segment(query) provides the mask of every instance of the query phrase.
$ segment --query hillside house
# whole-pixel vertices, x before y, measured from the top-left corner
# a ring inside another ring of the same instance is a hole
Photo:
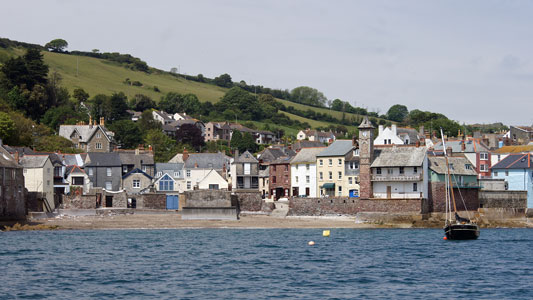
[[[378,131],[378,135],[374,141],[374,145],[388,145],[392,144],[397,145],[414,145],[418,143],[423,135],[424,134],[420,135],[416,129],[410,128],[399,128],[396,124],[392,124],[391,127],[384,127],[383,125],[379,125]]]
[[[323,144],[326,144],[331,143],[336,140],[335,136],[331,131],[327,132],[315,130],[308,129],[306,130],[300,130],[297,135],[297,140],[302,140],[317,141]]]
[[[87,152],[110,152],[115,148],[114,133],[108,130],[105,126],[104,118],[101,118],[98,126],[95,121],[93,125],[91,122],[87,125],[81,123],[77,125],[60,125],[59,134],[61,136],[72,141],[75,148],[81,149]]]

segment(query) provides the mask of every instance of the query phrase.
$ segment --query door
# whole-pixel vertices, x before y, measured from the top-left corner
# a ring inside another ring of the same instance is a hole
[[[179,196],[177,195],[167,195],[166,200],[166,208],[170,210],[178,210],[179,208]]]
[[[387,198],[390,199],[391,197],[391,186],[387,186]]]
[[[113,196],[106,196],[106,207],[113,207]]]

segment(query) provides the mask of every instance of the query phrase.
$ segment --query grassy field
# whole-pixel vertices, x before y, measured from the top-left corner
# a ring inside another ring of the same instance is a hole
[[[130,70],[113,62],[95,58],[62,54],[49,52],[43,52],[45,63],[49,66],[50,72],[58,72],[62,78],[61,85],[65,86],[71,92],[77,88],[82,88],[92,96],[99,94],[110,94],[114,92],[124,92],[128,97],[132,97],[136,94],[144,94],[158,102],[162,96],[169,92],[186,93],[193,93],[202,101],[217,102],[226,93],[227,89],[208,84],[191,81],[158,71],[148,74],[143,72]],[[309,109],[331,115],[338,119],[342,119],[342,113],[324,108],[317,108],[279,99],[275,99],[287,106],[292,106],[299,110],[305,111]],[[281,112],[293,119],[308,123],[314,128],[338,124],[309,119],[285,112]],[[24,54],[24,49],[6,49],[0,48],[0,58],[4,59]],[[298,130],[293,128],[275,125],[290,134],[296,134]],[[136,81],[142,82],[143,86],[133,86],[123,83],[127,77],[131,82]],[[358,120],[361,116],[347,113],[346,118],[350,119],[355,116]],[[263,128],[265,123],[261,122],[255,122],[259,128]],[[153,91],[156,85],[160,92]],[[354,130],[355,126],[349,126],[349,130]]]

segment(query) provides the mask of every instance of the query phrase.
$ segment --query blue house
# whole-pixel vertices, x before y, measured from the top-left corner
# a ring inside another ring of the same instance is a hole
[[[527,208],[533,208],[533,156],[529,153],[522,153],[520,154],[511,154],[493,166],[492,169],[493,178],[505,179],[507,190],[523,191],[527,191]]]

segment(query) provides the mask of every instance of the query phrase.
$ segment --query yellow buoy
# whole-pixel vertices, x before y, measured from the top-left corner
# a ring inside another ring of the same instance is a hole
[[[314,241],[310,241],[309,240],[308,245],[311,246],[315,245],[315,242]]]
[[[323,230],[323,236],[325,237],[329,237],[330,235],[330,230]]]

